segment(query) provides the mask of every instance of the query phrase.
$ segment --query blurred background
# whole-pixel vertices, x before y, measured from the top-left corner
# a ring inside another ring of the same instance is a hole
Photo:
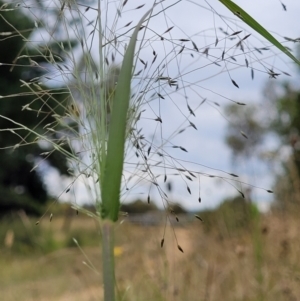
[[[203,109],[200,136],[188,136],[187,140],[201,138],[201,145],[192,146],[187,158],[201,157],[201,164],[240,175],[245,183],[244,189],[234,188],[217,180],[201,182],[201,201],[190,199],[188,193],[179,189],[176,178],[171,178],[164,184],[164,188],[172,198],[169,207],[164,210],[154,194],[148,204],[147,192],[138,192],[123,200],[115,250],[117,269],[118,292],[121,300],[300,300],[300,240],[299,235],[300,179],[300,67],[289,63],[283,65],[282,73],[263,77],[252,69],[243,77],[239,78],[240,89],[226,84],[224,95],[248,105],[240,107],[229,103],[213,108]],[[0,131],[0,249],[0,287],[2,300],[98,300],[101,293],[101,264],[98,256],[101,236],[98,226],[91,217],[85,214],[85,209],[95,213],[93,205],[86,200],[84,187],[79,185],[75,190],[62,194],[73,180],[68,175],[68,164],[61,154],[55,152],[44,161],[40,154],[46,150],[44,145],[33,143],[18,148],[20,137],[8,131]],[[51,121],[51,117],[38,117],[31,111],[21,111],[24,104],[32,102],[34,97],[26,94],[18,79],[26,80],[44,74],[40,68],[29,68],[19,60],[20,67],[11,69],[11,65],[24,43],[19,35],[7,40],[3,34],[0,43],[0,95],[12,95],[6,100],[0,102],[0,113],[39,132]],[[298,19],[300,4],[266,1],[264,9],[254,3],[243,8],[266,27],[280,31],[280,41],[291,50],[300,59],[299,30],[294,24]],[[33,35],[34,22],[19,9],[12,13],[0,12],[9,23],[0,17],[0,32],[10,32],[12,23],[26,37]],[[0,130],[12,127],[10,120],[0,118]],[[84,207],[78,212],[70,207],[73,202]],[[35,101],[33,109],[39,110],[42,102]],[[37,62],[42,65],[47,63],[41,58]],[[178,252],[177,243],[185,253]],[[281,56],[275,56],[274,60],[281,61]],[[276,22],[281,17],[287,22]],[[272,8],[272,14],[264,14]],[[161,249],[161,241],[164,237],[164,245]],[[257,49],[260,56],[264,50]],[[76,48],[77,40],[71,45]],[[213,157],[211,150],[217,151]],[[242,6],[242,1],[235,1]]]

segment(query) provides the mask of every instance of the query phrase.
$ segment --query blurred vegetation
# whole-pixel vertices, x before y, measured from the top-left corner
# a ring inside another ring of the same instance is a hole
[[[152,211],[157,211],[158,209],[155,204],[151,203],[153,202],[147,203],[141,200],[137,200],[131,203],[125,204],[124,203],[122,204],[121,205],[120,211],[126,213],[131,214],[140,213],[144,213]]]
[[[226,199],[220,206],[213,210],[209,210],[201,212],[199,214],[203,220],[203,225],[204,229],[208,232],[214,230],[218,231],[220,233],[227,233],[227,235],[231,233],[237,233],[240,231],[251,230],[255,221],[260,214],[255,204],[246,200],[246,199],[240,196],[237,196],[231,199]]]
[[[39,94],[39,85],[30,85],[36,94],[31,93],[19,80],[28,81],[33,78],[42,76],[48,67],[44,54],[58,44],[45,43],[40,45],[40,53],[25,43],[25,39],[30,39],[35,29],[34,23],[20,10],[2,11],[0,21],[0,32],[15,32],[15,28],[22,33],[24,39],[18,34],[12,34],[0,40],[0,88],[2,99],[0,105],[1,114],[34,130],[39,133],[45,133],[45,125],[55,123],[54,112],[61,115],[65,112],[62,105],[66,100],[67,92],[61,87],[57,89],[57,101],[44,94]],[[67,174],[67,164],[60,153],[54,152],[45,160],[45,156],[41,156],[42,152],[54,150],[33,142],[36,136],[29,134],[23,139],[19,137],[25,132],[19,131],[1,131],[0,142],[0,215],[4,215],[9,212],[22,209],[31,214],[40,214],[48,198],[47,192],[42,177],[42,171],[34,167],[43,160],[47,162],[42,170],[45,171],[47,164],[56,168],[62,173]],[[0,129],[4,130],[14,128],[14,124],[0,117]],[[57,49],[52,50],[60,57],[63,63],[66,58],[65,54]],[[57,134],[48,132],[54,140],[62,138]],[[27,55],[35,56],[35,63],[30,60]],[[31,110],[23,109],[28,104]],[[70,46],[76,46],[72,40]],[[0,7],[4,2],[0,0]],[[20,55],[23,58],[17,59]],[[44,82],[40,78],[39,82]]]
[[[196,219],[179,227],[164,226],[164,221],[159,225],[150,227],[130,223],[128,219],[118,225],[119,229],[116,234],[116,263],[118,270],[116,277],[121,299],[134,301],[145,300],[243,300],[247,301],[270,300],[284,301],[289,300],[296,300],[299,293],[299,259],[300,245],[298,232],[300,219],[287,213],[271,213],[260,215],[255,207],[239,197],[227,201],[218,208],[209,212],[200,212],[203,223]],[[95,221],[90,217],[72,210],[68,210],[67,204],[58,204],[53,213],[53,220],[49,220],[50,213],[43,218],[38,226],[35,225],[36,219],[31,218],[21,211],[3,219],[0,226],[0,266],[0,282],[1,298],[6,301],[43,299],[51,301],[78,300],[93,300],[99,293],[99,276],[89,269],[85,263],[90,262],[101,272],[101,264],[99,260],[99,232]],[[75,246],[74,237],[83,249],[84,254]],[[183,248],[184,254],[177,250],[177,243]],[[160,244],[163,236],[165,241],[162,249]],[[63,227],[67,222],[68,228]]]

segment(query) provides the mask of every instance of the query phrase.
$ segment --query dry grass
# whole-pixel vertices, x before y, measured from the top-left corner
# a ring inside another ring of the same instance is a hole
[[[264,300],[292,301],[300,300],[300,254],[299,221],[296,217],[273,214],[264,217],[251,226],[251,230],[231,231],[217,227],[209,232],[204,231],[203,224],[199,221],[175,228],[176,237],[184,252],[178,251],[172,228],[167,228],[164,247],[159,247],[163,234],[163,227],[146,227],[125,222],[119,225],[116,232],[116,264],[119,299],[132,301],[145,300],[247,300],[251,301]],[[71,300],[98,300],[102,294],[101,289],[102,278],[81,262],[86,260],[78,248],[65,248],[46,254],[34,253],[26,256],[15,253],[4,248],[0,260],[0,280],[1,300],[11,301],[48,300],[62,301]],[[51,225],[55,239],[63,240],[71,233],[90,232],[94,237],[94,246],[83,248],[92,263],[101,272],[100,252],[102,248],[97,247],[98,237],[93,220],[82,216],[72,219],[67,232],[62,231],[63,218],[54,219]],[[42,232],[50,227],[48,222],[44,220]]]

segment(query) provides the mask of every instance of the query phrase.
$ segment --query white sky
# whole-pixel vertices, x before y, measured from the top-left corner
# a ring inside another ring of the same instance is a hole
[[[220,108],[205,102],[196,113],[196,117],[189,118],[199,130],[189,128],[182,134],[173,140],[174,145],[180,145],[188,149],[188,154],[177,149],[169,151],[179,158],[240,175],[242,181],[267,189],[272,189],[273,175],[271,169],[255,160],[240,162],[239,166],[231,166],[231,154],[224,142],[224,135],[227,122],[215,108],[222,112],[225,105],[231,103],[225,99],[208,91],[198,88],[198,93],[212,101],[219,102]],[[151,28],[161,34],[168,28],[165,23],[167,19],[169,27],[175,25],[171,36],[179,38],[193,37],[199,48],[210,41],[209,34],[215,41],[215,27],[219,38],[224,37],[218,27],[231,32],[220,18],[188,1],[183,1],[165,12],[168,18],[159,18],[151,24]],[[299,20],[300,6],[300,1],[290,0],[283,1],[288,11],[283,10],[280,1],[268,0],[253,0],[249,1],[234,1],[239,5],[275,36],[279,41],[292,48],[294,44],[285,42],[284,36],[295,38],[300,36]],[[249,68],[239,68],[230,72],[231,76],[239,85],[239,89],[233,86],[226,72],[211,79],[200,82],[202,86],[228,98],[245,103],[258,102],[263,102],[262,90],[269,79],[267,74],[257,71],[252,82]],[[197,203],[199,188],[199,182],[187,182],[192,192],[191,196],[187,191],[186,186],[180,177],[170,176],[174,189],[169,198],[179,202],[186,208],[192,210],[199,210],[214,207],[227,197],[238,195],[237,191],[231,186],[223,181],[216,179],[201,177],[201,190],[202,204]],[[295,69],[291,60],[283,55],[276,55],[267,60],[270,65],[295,76]],[[130,21],[139,19],[143,12],[129,9],[145,2],[129,0],[127,6],[128,12],[123,15],[118,28]],[[51,193],[58,196],[70,180],[65,179],[57,184],[57,174],[53,171],[47,175],[47,182],[51,184]],[[187,78],[193,82],[205,79],[211,74],[216,74],[219,67],[212,65],[192,73]],[[174,104],[167,99],[161,108],[163,116],[169,116],[175,122],[179,121],[182,116]],[[145,183],[138,189],[134,189],[130,195],[122,199],[128,201],[138,198],[146,199],[149,191],[149,183]],[[219,14],[235,18],[219,1],[198,1],[194,1],[208,8],[208,2]],[[80,203],[89,199],[83,185],[79,184],[76,190],[76,201]],[[254,193],[255,200],[259,202],[271,201],[271,195],[257,188]],[[254,34],[246,41],[257,47],[263,47],[269,45],[267,41],[262,45],[257,39],[259,34]],[[189,65],[188,70],[201,63],[193,59],[187,54],[181,63]],[[172,122],[168,123],[166,117],[163,121],[163,130],[170,133],[174,130]],[[212,174],[221,174],[193,164],[191,170],[204,172],[208,171]],[[142,52],[140,57],[151,62],[152,58],[149,51]],[[151,193],[151,199],[161,202],[152,184]],[[186,114],[186,107],[185,102],[181,107],[180,99],[173,98],[174,103],[178,101],[179,108]],[[199,103],[199,99],[190,98],[189,103],[194,109]],[[245,30],[241,37],[254,32],[245,25],[241,26]],[[176,76],[176,69],[169,68],[170,77]],[[244,56],[237,57],[239,64],[244,64]],[[62,198],[73,201],[74,193]],[[195,35],[205,29],[211,29],[204,35]],[[280,75],[278,81],[289,79],[287,76]],[[154,123],[146,119],[143,123],[144,128],[148,127],[147,122]],[[235,32],[239,28],[232,23],[232,28]],[[168,4],[176,1],[164,1],[164,7]],[[143,65],[139,64],[136,69],[137,72]],[[145,112],[145,116],[151,117],[151,113]],[[244,191],[246,186],[237,186]],[[185,43],[188,47],[192,48],[191,44]],[[264,57],[257,54],[259,60]],[[279,52],[273,47],[271,51]],[[162,177],[159,183],[163,184]]]

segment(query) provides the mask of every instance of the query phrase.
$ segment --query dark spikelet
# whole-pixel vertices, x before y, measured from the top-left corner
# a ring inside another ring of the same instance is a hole
[[[222,56],[222,60],[224,60],[225,51],[223,49]]]
[[[187,185],[187,190],[189,193],[190,195],[191,193],[191,191],[189,187]]]
[[[189,42],[191,40],[187,39],[179,39],[179,41],[185,42]]]
[[[179,222],[179,220],[177,216],[175,217],[177,222]]]
[[[219,41],[217,37],[216,36],[215,47],[216,47]]]
[[[249,64],[247,59],[245,59],[246,66],[248,69]]]
[[[234,177],[240,177],[238,175],[231,173],[228,174]]]
[[[186,152],[188,152],[186,149],[180,146],[179,148],[183,151]]]
[[[157,117],[157,118],[153,120],[158,121],[161,123],[162,123],[162,119],[160,117]]]
[[[36,225],[39,225],[40,221],[38,221],[34,224]]]
[[[144,65],[146,64],[143,60],[139,58],[140,62]]]
[[[240,131],[241,135],[245,138],[248,139],[248,136],[242,131]]]
[[[178,54],[181,54],[183,51],[185,47],[186,46],[182,46],[182,47]]]
[[[192,172],[188,171],[188,172],[192,177],[196,178],[196,177]]]
[[[204,99],[203,100],[200,104],[200,107],[206,100],[206,98]]]
[[[234,61],[238,61],[232,56],[229,58],[233,60]]]
[[[195,216],[196,218],[203,222],[203,220],[200,216],[196,215]]]
[[[153,59],[151,64],[152,64],[156,61],[157,57],[157,55],[155,55],[155,57]]]
[[[282,6],[284,11],[287,11],[286,5],[282,3],[281,4]]]
[[[125,6],[128,1],[129,0],[125,0],[123,3],[123,8]]]
[[[189,105],[187,105],[188,109],[191,115],[192,114],[194,117],[195,115],[195,114],[192,109],[191,109]]]
[[[139,70],[136,74],[133,75],[136,76],[137,76],[141,74],[142,70],[143,69]]]
[[[180,250],[183,254],[184,252],[180,245],[177,245],[177,247],[179,250],[179,252]]]
[[[145,6],[145,4],[144,4],[142,5],[141,5],[135,8],[135,9],[139,9]]]
[[[148,204],[150,204],[150,195],[148,195],[147,200]]]
[[[164,237],[161,241],[161,249],[163,247],[164,243]]]
[[[66,191],[67,194],[70,190],[70,189],[69,187]]]
[[[113,63],[115,61],[115,57],[113,53],[111,53],[111,58]]]
[[[245,197],[245,196],[243,192],[242,191],[238,191],[241,195],[244,199]]]
[[[213,62],[216,66],[221,67],[221,65],[216,62]]]
[[[194,123],[190,122],[190,124],[193,128],[197,130],[197,128]]]
[[[235,87],[239,88],[238,84],[233,80],[231,79],[232,82],[234,86],[237,86]]]
[[[267,190],[268,193],[273,193],[273,191],[271,190]]]
[[[206,47],[202,53],[206,55],[206,57],[208,57],[209,51],[209,47],[207,47],[207,49]]]
[[[245,36],[242,40],[243,41],[247,39],[247,38],[251,36],[251,34],[249,34]]]
[[[165,175],[164,178],[164,184],[167,180],[167,175]]]
[[[242,32],[243,31],[237,31],[232,34],[229,36],[233,36],[238,34]]]
[[[193,181],[191,177],[187,175],[184,176],[188,179],[188,180]]]
[[[196,43],[192,41],[193,47],[198,53],[199,51],[199,50],[196,44],[194,44]]]
[[[164,34],[170,31],[175,27],[173,26],[169,28],[162,34]]]
[[[282,73],[288,76],[291,76],[289,73],[282,71]]]
[[[86,13],[90,8],[89,5],[85,10]]]
[[[155,57],[156,53],[155,50],[153,50],[153,54]]]
[[[245,103],[237,102],[235,103],[238,105],[247,105]]]
[[[107,57],[105,57],[105,61],[107,65],[108,67],[109,65],[109,61]]]
[[[150,154],[151,148],[151,147],[150,145],[147,151],[149,157]]]
[[[128,23],[123,27],[127,27],[134,21],[132,21]]]
[[[160,93],[159,93],[156,94],[160,97],[158,98],[165,99]]]
[[[254,48],[258,53],[262,54],[262,51],[259,49],[255,47]]]
[[[198,200],[199,203],[201,203],[201,197],[199,197]]]
[[[254,71],[252,67],[251,69],[251,75],[252,81],[254,78]]]

